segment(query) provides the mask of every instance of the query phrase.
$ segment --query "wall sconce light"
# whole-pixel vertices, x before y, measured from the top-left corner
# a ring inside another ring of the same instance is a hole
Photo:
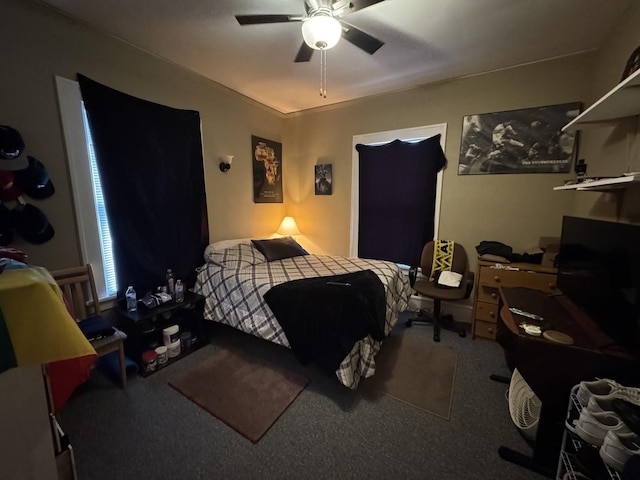
[[[226,172],[231,168],[231,164],[233,160],[234,156],[235,155],[226,155],[221,161],[219,165],[219,167],[222,172]]]

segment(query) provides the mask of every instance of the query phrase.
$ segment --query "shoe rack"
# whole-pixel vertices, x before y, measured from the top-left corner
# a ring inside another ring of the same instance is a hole
[[[556,477],[557,480],[584,480],[586,473],[579,469],[576,460],[579,451],[589,445],[575,434],[565,427],[562,440],[562,447],[560,455]],[[570,424],[571,421],[578,418],[583,407],[578,400],[576,395],[579,385],[576,385],[572,388],[567,413],[566,422]],[[613,480],[624,480],[622,476],[615,470],[602,462],[609,476]],[[601,474],[592,478],[601,478]]]

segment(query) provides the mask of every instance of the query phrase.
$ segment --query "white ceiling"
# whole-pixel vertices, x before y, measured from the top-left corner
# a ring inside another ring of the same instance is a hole
[[[309,63],[293,63],[302,39],[300,22],[241,26],[233,16],[237,14],[305,14],[302,0],[39,0],[100,30],[219,83],[283,113],[289,113],[424,84],[596,49],[634,0],[386,0],[346,16],[342,19],[386,43],[373,56],[343,40],[327,54],[327,99],[319,96],[320,56],[316,51]]]

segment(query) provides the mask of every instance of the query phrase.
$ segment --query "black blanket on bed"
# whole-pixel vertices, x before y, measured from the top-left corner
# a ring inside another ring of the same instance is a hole
[[[276,317],[286,335],[292,350],[300,362],[305,365],[314,362],[329,373],[334,373],[357,341],[369,335],[377,341],[385,338],[384,332],[386,307],[384,286],[376,274],[369,270],[365,270],[347,274],[295,280],[274,286],[264,294],[264,298]]]

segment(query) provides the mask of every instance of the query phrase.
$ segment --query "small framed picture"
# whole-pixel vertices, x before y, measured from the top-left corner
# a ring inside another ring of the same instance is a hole
[[[332,195],[332,164],[321,164],[319,165],[315,165],[315,195]]]

